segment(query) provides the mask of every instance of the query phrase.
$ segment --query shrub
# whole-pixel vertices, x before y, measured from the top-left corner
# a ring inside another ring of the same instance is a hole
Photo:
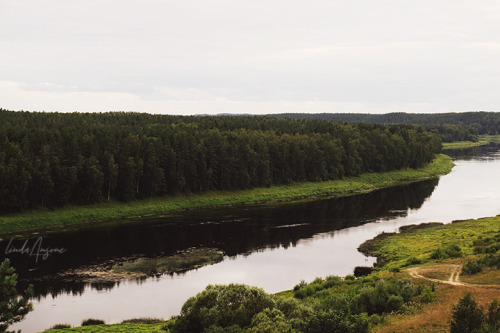
[[[366,276],[372,273],[373,269],[372,267],[360,266],[356,266],[354,270],[354,276],[357,277]]]
[[[387,300],[386,306],[386,310],[389,311],[396,311],[400,309],[404,302],[402,297],[398,295],[391,295]]]
[[[458,333],[475,332],[479,330],[483,324],[484,320],[484,315],[482,309],[480,308],[472,297],[470,293],[466,293],[464,297],[460,299],[459,303],[452,308],[452,318],[450,326],[450,333]]]
[[[500,331],[500,304],[496,299],[491,302],[491,303],[488,309],[488,313],[487,316],[486,321],[488,325],[492,330],[496,332]]]
[[[416,265],[417,265],[422,263],[420,259],[419,259],[414,256],[410,257],[405,263],[405,266]]]
[[[437,249],[432,252],[430,258],[433,259],[440,259],[457,258],[462,256],[462,252],[460,247],[458,245],[454,244],[448,244]]]
[[[296,291],[306,286],[308,284],[303,280],[301,280],[299,284],[295,285],[293,290]]]
[[[81,324],[81,326],[101,325],[105,324],[104,320],[96,319],[88,318],[90,319],[83,320]]]
[[[240,284],[232,284],[228,285],[208,285],[205,290],[195,296],[188,299],[184,304],[173,328],[173,332],[202,332],[212,326],[216,327],[227,328],[236,325],[242,328],[250,326],[253,316],[267,308],[272,309],[276,308],[276,303],[273,297],[265,292],[261,289]]]
[[[483,267],[478,261],[468,261],[462,268],[462,273],[465,274],[475,274],[481,272]]]
[[[421,302],[425,303],[429,303],[433,301],[434,301],[434,299],[433,288],[430,286],[424,286],[421,290],[420,294],[421,296]]]
[[[374,314],[369,317],[369,321],[370,325],[377,325],[383,322],[384,321],[384,317],[377,314]]]
[[[346,316],[336,311],[330,311],[326,312],[319,312],[312,318],[304,332],[311,333],[369,333],[369,323],[366,315],[354,315]]]
[[[264,311],[256,314],[252,320],[251,327],[246,332],[250,333],[271,332],[289,332],[293,329],[290,324],[287,320],[284,315],[280,310],[276,309],[264,309]]]
[[[50,329],[50,330],[61,329],[71,328],[71,325],[67,324],[57,324],[53,326]]]
[[[481,258],[481,263],[486,266],[491,267],[498,266],[496,267],[500,268],[500,255],[492,255],[490,254],[488,255],[482,259]]]

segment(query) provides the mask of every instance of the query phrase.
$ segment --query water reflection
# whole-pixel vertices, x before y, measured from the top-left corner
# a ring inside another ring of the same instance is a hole
[[[418,209],[438,184],[437,178],[431,180],[389,188],[365,194],[348,197],[274,206],[231,209],[214,209],[186,213],[181,216],[164,219],[150,219],[131,224],[76,231],[65,234],[47,236],[43,238],[43,247],[68,249],[63,255],[54,254],[45,260],[35,261],[33,257],[21,254],[12,254],[8,255],[21,278],[20,285],[36,283],[36,296],[50,295],[55,296],[61,293],[81,294],[88,284],[76,279],[64,279],[56,275],[59,272],[89,265],[115,261],[134,256],[154,257],[159,256],[167,256],[192,247],[214,247],[223,250],[227,256],[232,257],[241,254],[246,255],[262,249],[285,248],[294,247],[299,240],[311,238],[316,235],[359,225],[379,219],[390,219],[407,214],[408,209]],[[114,281],[107,283],[92,283],[91,287],[100,290],[108,290],[114,287]],[[14,246],[21,247],[25,240],[13,240]],[[7,247],[10,240],[0,241],[0,249]],[[29,239],[32,244],[36,239]]]
[[[456,166],[452,172],[438,180],[403,186],[347,198],[279,206],[199,211],[160,221],[152,219],[119,227],[106,227],[43,238],[47,245],[68,246],[68,252],[45,265],[36,265],[21,256],[13,257],[21,267],[22,275],[28,281],[69,268],[140,254],[152,256],[165,255],[193,246],[217,246],[230,255],[222,262],[178,275],[150,278],[138,281],[124,281],[118,284],[96,284],[92,286],[74,281],[66,282],[56,278],[35,284],[40,301],[34,301],[34,309],[25,320],[11,328],[31,332],[39,331],[62,321],[78,326],[84,318],[97,317],[114,324],[128,318],[147,317],[167,318],[178,313],[185,300],[211,284],[244,283],[261,287],[268,292],[277,292],[291,288],[302,279],[310,281],[319,276],[352,274],[355,266],[372,264],[375,258],[365,257],[356,248],[364,241],[374,237],[381,232],[393,232],[403,225],[431,222],[449,222],[453,220],[497,215],[500,211],[500,155],[496,147],[477,148],[475,155],[455,160]],[[46,294],[58,297],[42,297]]]
[[[443,152],[454,159],[466,160],[490,160],[495,159],[495,152],[497,152],[500,147],[500,144],[494,143],[493,142],[486,145],[476,147],[457,149],[444,149]]]

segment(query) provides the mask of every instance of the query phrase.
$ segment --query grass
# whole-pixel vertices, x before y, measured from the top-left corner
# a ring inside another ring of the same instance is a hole
[[[425,277],[446,280],[450,277],[450,267],[446,264],[463,264],[470,260],[475,260],[486,254],[475,254],[474,249],[479,240],[493,239],[500,231],[500,216],[473,220],[459,221],[445,225],[434,223],[425,225],[404,227],[400,234],[385,234],[364,244],[363,249],[381,258],[378,274],[389,274],[397,268],[407,266],[410,258],[416,257],[420,260],[422,265],[420,273]],[[500,300],[500,288],[496,287],[464,286],[455,286],[437,283],[434,292],[435,300],[410,314],[400,315],[389,315],[385,317],[383,322],[373,327],[372,331],[377,333],[394,332],[448,332],[452,308],[466,292],[470,292],[479,305],[485,307],[494,299]],[[487,267],[480,273],[470,275],[460,274],[460,281],[480,285],[500,285],[500,270]],[[430,259],[431,255],[436,249],[443,248],[451,244],[457,244],[461,249],[463,256],[458,258],[438,259]],[[407,272],[401,269],[399,273],[394,274],[399,278],[408,278]],[[425,283],[420,279],[413,279],[414,283]]]
[[[316,197],[337,197],[366,192],[396,184],[421,180],[430,178],[450,172],[454,164],[448,156],[440,154],[431,163],[420,169],[408,169],[379,173],[368,173],[335,181],[295,183],[287,185],[234,191],[216,191],[199,194],[183,195],[160,197],[123,203],[124,202],[109,202],[83,206],[68,206],[53,210],[41,209],[0,216],[0,235],[16,236],[20,233],[26,234],[26,231],[38,231],[45,228],[63,227],[77,224],[107,221],[135,217],[160,215],[185,210],[204,208],[298,200]]]
[[[481,306],[486,307],[494,298],[500,299],[500,289],[474,288],[457,287],[438,283],[435,287],[435,301],[408,315],[390,315],[385,317],[383,323],[373,327],[372,332],[379,333],[406,332],[420,333],[437,332],[449,332],[452,306],[456,305],[461,297],[462,298],[467,291],[472,293],[474,298]]]
[[[500,143],[500,134],[496,135],[480,135],[479,138],[480,141],[484,141],[496,143]]]
[[[467,141],[444,142],[442,144],[443,149],[460,149],[479,146],[484,145],[489,143],[489,141],[485,140],[478,140],[477,142]]]
[[[97,333],[101,332],[108,333],[139,332],[160,332],[164,333],[168,332],[162,329],[165,326],[166,322],[158,322],[153,324],[135,323],[126,323],[106,325],[96,325],[79,327],[62,329],[58,329],[48,330],[44,332],[57,333],[77,332],[88,333]]]
[[[474,220],[459,221],[445,225],[439,225],[431,224],[425,228],[409,228],[398,234],[382,234],[371,240],[364,243],[360,248],[365,253],[379,257],[379,269],[394,269],[408,266],[409,259],[413,257],[419,259],[421,263],[438,262],[441,260],[430,258],[433,252],[440,248],[455,244],[461,248],[463,256],[470,256],[474,255],[473,245],[472,242],[480,237],[486,238],[491,237],[498,233],[500,229],[500,216],[485,218]]]
[[[488,144],[493,142],[494,143],[500,143],[500,135],[481,135],[478,137],[478,141],[474,142],[470,141],[463,141],[447,142],[443,142],[442,145],[443,149],[461,149],[466,148],[475,147]]]

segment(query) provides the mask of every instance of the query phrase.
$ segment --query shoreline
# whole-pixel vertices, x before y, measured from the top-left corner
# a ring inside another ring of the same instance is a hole
[[[398,170],[380,173],[366,173],[359,176],[330,181],[297,183],[266,188],[257,188],[248,190],[228,191],[215,191],[204,193],[153,198],[128,202],[112,202],[83,206],[68,206],[52,210],[42,209],[0,216],[0,238],[33,235],[38,235],[40,231],[59,230],[65,227],[71,227],[87,224],[97,224],[114,221],[118,223],[125,219],[132,219],[136,220],[142,217],[160,216],[190,210],[239,206],[308,200],[316,198],[329,198],[340,197],[369,192],[379,189],[428,179],[449,173],[454,165],[449,156],[439,153],[434,160],[423,168]]]

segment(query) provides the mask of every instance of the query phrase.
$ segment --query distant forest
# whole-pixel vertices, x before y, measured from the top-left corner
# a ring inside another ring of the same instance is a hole
[[[418,124],[423,125],[426,130],[439,134],[443,142],[462,141],[477,141],[478,134],[488,134],[493,135],[500,134],[500,112],[475,112],[453,113],[422,114],[400,113],[376,114],[344,113],[301,114],[285,114],[273,115],[277,117],[304,119],[320,119],[349,122],[357,122],[387,124]]]
[[[283,184],[293,182],[331,180],[367,172],[376,172],[409,167],[419,167],[433,159],[434,154],[441,151],[441,140],[438,135],[426,131],[420,126],[408,125],[355,124],[313,119],[292,119],[258,116],[176,116],[118,112],[110,113],[56,113],[16,112],[0,109],[0,212],[5,213],[43,206],[54,207],[69,204],[83,204],[117,199],[123,201],[168,194],[240,189]]]

